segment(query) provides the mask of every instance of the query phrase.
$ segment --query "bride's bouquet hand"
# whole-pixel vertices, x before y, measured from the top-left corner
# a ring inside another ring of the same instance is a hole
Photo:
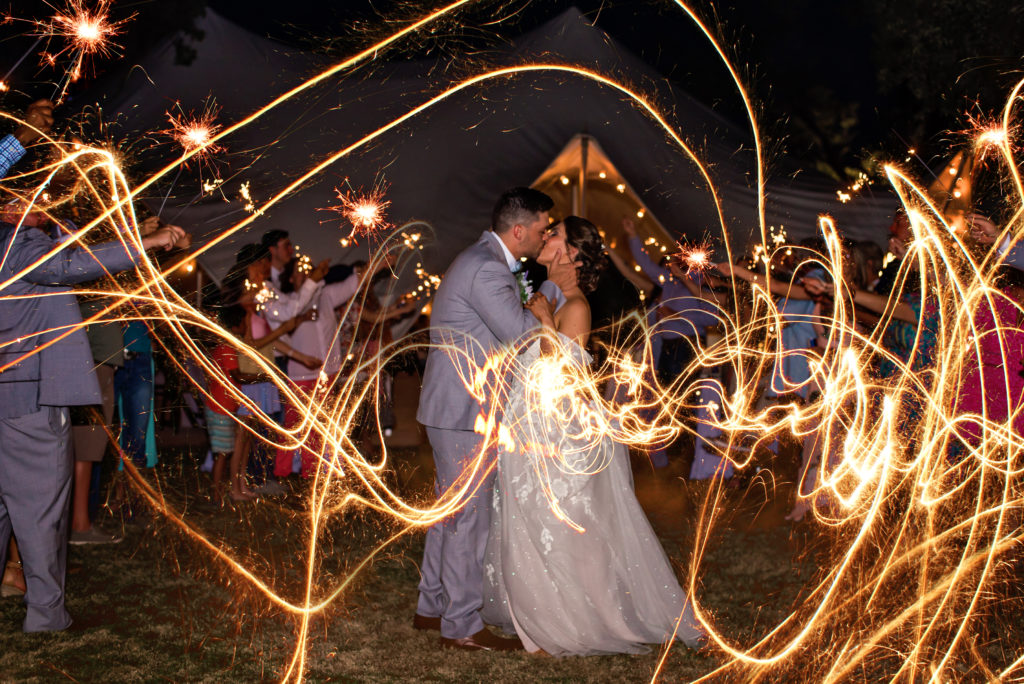
[[[536,293],[526,302],[526,308],[530,311],[544,324],[553,327],[554,317],[554,303],[541,293]]]

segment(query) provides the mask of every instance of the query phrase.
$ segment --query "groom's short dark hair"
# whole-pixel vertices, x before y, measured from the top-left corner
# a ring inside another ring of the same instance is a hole
[[[533,219],[535,214],[550,210],[554,205],[553,201],[546,193],[527,187],[514,187],[503,193],[499,199],[492,213],[492,230],[497,233],[503,233],[507,231],[513,226]]]

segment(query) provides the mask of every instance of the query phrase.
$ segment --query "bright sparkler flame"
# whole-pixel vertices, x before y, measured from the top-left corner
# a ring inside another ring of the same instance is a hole
[[[65,76],[58,88],[57,103],[62,100],[69,83],[77,80],[82,76],[87,59],[110,56],[117,46],[111,40],[121,32],[121,28],[131,17],[117,21],[109,20],[109,10],[112,0],[98,0],[91,8],[85,0],[68,0],[47,22],[35,22],[39,36],[48,39],[58,39],[65,42],[65,46],[55,53],[43,52],[42,57],[44,64],[55,65],[62,55],[69,54],[73,57]]]
[[[357,193],[353,191],[346,192],[339,188],[335,189],[336,194],[342,204],[327,208],[343,215],[352,224],[352,231],[348,237],[350,239],[356,236],[368,236],[381,233],[389,228],[384,212],[392,202],[384,199],[386,187],[378,187],[368,193]]]
[[[184,114],[176,116],[169,113],[167,115],[168,119],[171,124],[170,134],[181,146],[186,154],[211,155],[224,149],[220,146],[214,143],[213,138],[221,126],[213,123],[217,113],[207,111],[198,116]]]
[[[825,218],[820,225],[828,247],[817,262],[840,287],[833,312],[823,318],[831,349],[811,366],[822,398],[807,404],[755,409],[753,401],[774,364],[789,354],[776,344],[783,325],[777,306],[759,285],[753,288],[751,311],[742,315],[737,301],[719,311],[724,339],[699,350],[691,367],[724,367],[733,371],[734,387],[711,381],[688,385],[683,378],[664,388],[645,374],[651,355],[649,331],[635,318],[598,368],[584,367],[553,339],[551,352],[525,378],[534,403],[554,422],[578,424],[587,439],[609,437],[633,446],[663,443],[695,426],[681,418],[695,389],[713,389],[722,397],[712,422],[730,437],[748,433],[770,442],[776,434],[818,435],[829,448],[809,499],[820,522],[835,529],[836,553],[784,620],[756,636],[719,632],[699,596],[703,554],[720,518],[722,488],[711,486],[698,521],[686,585],[723,661],[708,677],[782,679],[805,671],[826,682],[861,676],[952,678],[965,654],[966,636],[984,621],[986,601],[997,592],[998,567],[1018,548],[1023,536],[1013,517],[1022,502],[1024,441],[1014,427],[1020,405],[1001,416],[986,404],[978,413],[958,411],[956,401],[965,374],[980,355],[976,314],[1005,297],[995,285],[995,262],[975,259],[925,193],[895,166],[885,172],[909,214],[914,237],[898,283],[916,282],[923,301],[937,302],[939,321],[934,368],[927,374],[896,358],[898,374],[882,380],[870,369],[889,354],[879,338],[891,312],[873,333],[861,333],[851,324],[853,304],[842,285],[843,258],[835,225]],[[139,282],[113,294],[118,302],[84,323],[107,317],[123,301],[140,306],[138,316],[162,322],[171,333],[158,344],[174,344],[248,407],[271,433],[270,443],[288,448],[319,442],[321,460],[310,501],[306,584],[303,599],[289,602],[251,569],[187,524],[147,482],[137,482],[142,494],[162,509],[177,527],[300,622],[299,639],[285,679],[302,679],[310,618],[343,594],[351,578],[317,594],[318,530],[347,506],[365,506],[411,530],[443,519],[461,506],[487,468],[482,452],[455,486],[425,509],[405,501],[386,482],[387,449],[378,461],[361,453],[351,436],[377,385],[359,380],[356,371],[332,387],[326,373],[309,393],[294,387],[258,354],[198,312],[169,287],[164,277],[255,221],[249,215],[196,252],[164,268],[146,259],[139,267]],[[49,180],[61,167],[71,167],[106,205],[106,211],[44,257],[49,258],[100,226],[111,225],[122,241],[138,243],[131,199],[178,166],[180,159],[132,189],[109,152],[84,145],[41,169],[15,178]],[[454,94],[488,81],[534,73],[554,73],[586,79],[613,89],[645,111],[696,164],[718,208],[718,198],[702,163],[652,103],[610,76],[565,64],[529,64],[473,75],[325,159],[265,202],[268,209],[338,160]],[[304,408],[301,424],[284,431],[231,384],[194,341],[189,326],[196,326],[236,346],[273,378],[285,400]],[[466,385],[484,402],[480,431],[509,452],[532,445],[515,441],[516,431],[499,420],[504,396],[487,383],[506,369],[517,373],[514,348],[471,366]],[[430,14],[385,41],[300,85],[240,122],[181,141],[186,162],[288,98],[370,56],[383,46],[467,3],[457,2]],[[354,341],[342,352],[370,377],[408,346],[400,342],[368,355]],[[1024,188],[1006,138],[997,145],[1014,189],[1014,214],[1000,238],[1019,234]],[[787,242],[781,232],[769,237],[762,217],[755,257],[764,264]],[[998,321],[994,331],[1007,369],[1017,323]],[[626,401],[609,405],[597,389],[609,379],[625,388]],[[1018,675],[1024,658],[1015,653],[997,669],[997,676]],[[1010,97],[1001,129],[1007,132],[1022,81]],[[576,467],[552,452],[549,467]],[[85,170],[107,174],[108,185],[100,187]],[[965,448],[960,462],[947,458],[953,445]],[[978,428],[979,440],[964,437],[968,422]],[[449,344],[446,352],[463,359],[468,351]],[[604,466],[599,459],[577,472],[595,472]],[[725,246],[729,250],[727,225],[719,210]],[[25,270],[0,285],[2,294]],[[366,290],[347,305],[359,306]],[[22,361],[11,358],[0,370]]]
[[[687,276],[691,276],[706,271],[714,265],[711,260],[712,252],[709,245],[705,243],[689,246],[683,245],[679,245],[679,251],[675,257],[686,267]]]

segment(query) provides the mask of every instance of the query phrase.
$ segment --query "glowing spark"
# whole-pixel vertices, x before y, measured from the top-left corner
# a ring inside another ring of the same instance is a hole
[[[195,158],[201,165],[210,161],[213,155],[224,151],[224,147],[215,142],[215,137],[222,127],[214,122],[220,110],[212,101],[208,101],[198,115],[193,112],[176,114],[167,111],[166,116],[172,128],[163,131],[180,145],[186,158],[186,167],[190,158]]]
[[[680,249],[675,258],[685,266],[687,275],[690,276],[706,271],[713,266],[711,259],[712,251],[706,243],[689,246],[679,245]]]
[[[378,187],[368,193],[360,194],[353,192],[345,192],[339,188],[335,189],[336,194],[342,204],[327,208],[343,215],[352,224],[352,232],[348,238],[358,235],[367,236],[380,233],[388,227],[384,213],[390,202],[383,199],[387,187]]]
[[[122,25],[132,17],[114,22],[109,20],[108,11],[112,0],[99,0],[91,9],[84,0],[68,0],[66,4],[52,16],[48,22],[36,22],[39,37],[49,39],[54,38],[65,41],[65,47],[55,53],[44,52],[42,56],[44,64],[55,65],[64,54],[71,54],[72,60],[65,77],[58,86],[57,103],[62,100],[68,84],[79,79],[85,67],[86,59],[109,56],[117,46],[112,42],[112,38],[120,33]]]

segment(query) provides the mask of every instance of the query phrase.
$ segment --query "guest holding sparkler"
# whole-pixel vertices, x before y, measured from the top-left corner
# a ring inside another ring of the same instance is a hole
[[[302,405],[288,404],[285,410],[285,428],[291,431],[302,422],[302,415],[308,408],[308,400],[316,393],[327,393],[336,380],[341,367],[342,351],[336,339],[340,323],[336,310],[351,300],[363,282],[370,279],[383,267],[391,264],[390,258],[376,261],[374,268],[363,274],[356,272],[343,281],[318,287],[315,302],[316,316],[300,324],[290,337],[290,344],[297,352],[323,361],[322,369],[314,369],[295,358],[289,359],[288,376],[294,383],[297,393],[302,398]],[[301,447],[301,474],[303,478],[311,477],[319,459],[322,441],[317,434],[310,434]],[[275,474],[279,479],[292,473],[294,449],[279,449],[275,466]],[[297,294],[307,291],[308,279],[300,267],[292,270],[292,284]],[[326,260],[310,276],[317,275],[322,278],[326,268]]]
[[[1017,412],[1024,403],[1024,322],[1021,312],[1024,308],[1024,272],[1007,264],[999,267],[994,282],[998,289],[991,296],[980,300],[974,316],[975,334],[965,350],[966,358],[954,413],[984,415],[991,423],[1004,424],[1016,412],[1010,427],[1018,437],[1024,436],[1024,411]],[[969,233],[975,242],[986,247],[994,245],[999,232],[995,224],[988,218],[977,214],[968,214],[965,218]],[[983,425],[978,419],[967,420],[962,430],[969,445],[980,445],[983,434]],[[952,456],[959,457],[964,453],[964,445],[956,444]]]
[[[0,139],[0,177],[6,176],[10,168],[24,156],[27,147],[48,133],[53,123],[53,103],[47,99],[41,99],[31,104],[26,110],[22,124],[18,126],[14,132]]]
[[[273,330],[265,315],[268,305],[275,307],[275,311],[280,312],[275,293],[270,287],[271,256],[263,244],[245,244],[238,252],[235,265],[225,280],[225,301],[240,304],[246,314],[242,338],[269,362],[275,362],[274,354],[284,359],[295,359],[311,369],[318,369],[322,364],[321,360],[299,352],[285,341],[300,323],[312,319],[313,309],[279,322]],[[240,360],[241,371],[251,378],[241,386],[241,390],[251,403],[267,416],[281,415],[280,395],[277,386],[264,376],[264,371],[244,355]],[[269,478],[258,468],[255,476],[260,494],[272,495],[284,493],[284,488],[276,481]],[[243,429],[238,432],[234,450],[247,461],[250,447],[248,432]],[[236,500],[253,498],[247,485],[237,486],[232,482],[232,497]],[[254,415],[247,405],[241,405],[236,409],[240,418],[248,418]]]
[[[261,303],[262,314],[273,329],[301,313],[314,304],[325,282],[325,277],[329,270],[329,264],[326,259],[320,263],[300,282],[284,273],[290,266],[294,270],[295,249],[286,230],[273,229],[264,233],[260,244],[269,256],[269,269],[264,279],[267,286],[268,292]],[[288,374],[288,357],[279,352],[274,355],[275,362],[283,373]]]
[[[701,298],[694,297],[679,277],[667,267],[655,263],[644,249],[632,219],[626,217],[621,224],[628,238],[631,254],[643,273],[661,288],[661,293],[648,315],[648,322],[653,332],[651,337],[652,357],[656,371],[666,383],[675,382],[694,356],[694,350],[705,333],[707,327],[716,325],[718,321],[714,314],[714,306]],[[657,468],[669,466],[666,448],[662,447],[650,452],[651,463]]]
[[[8,297],[0,303],[0,454],[0,560],[6,561],[7,543],[13,533],[17,536],[27,582],[25,632],[66,629],[72,622],[64,606],[68,512],[72,467],[69,448],[70,431],[68,406],[100,404],[100,393],[93,369],[93,361],[75,296],[68,286],[132,268],[141,256],[118,240],[81,249],[66,249],[54,254],[55,241],[40,231],[5,225],[0,226],[0,250],[7,255],[0,269],[0,279],[12,279]],[[179,227],[166,226],[142,238],[142,249],[171,248],[186,236]]]

